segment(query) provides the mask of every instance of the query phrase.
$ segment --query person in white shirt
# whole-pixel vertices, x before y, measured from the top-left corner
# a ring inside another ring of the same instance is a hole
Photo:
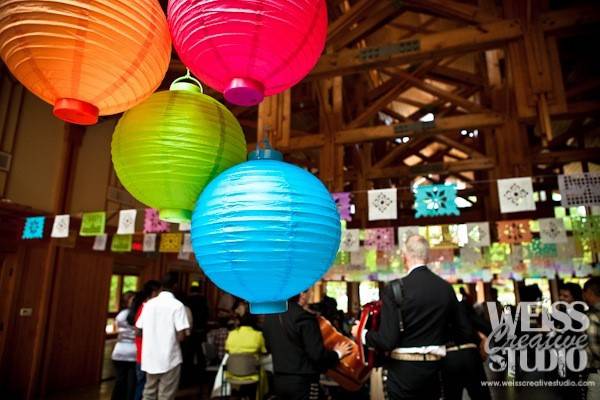
[[[142,339],[142,358],[141,369],[146,372],[147,379],[143,395],[143,400],[173,400],[179,384],[180,371],[182,360],[182,356],[179,342],[189,335],[190,323],[188,319],[184,305],[174,297],[173,292],[177,283],[176,274],[170,273],[165,276],[162,281],[162,290],[159,295],[146,303],[139,318],[136,323],[136,327],[141,331]]]

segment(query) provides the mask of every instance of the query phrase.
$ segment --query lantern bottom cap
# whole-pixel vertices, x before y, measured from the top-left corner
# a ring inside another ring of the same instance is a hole
[[[288,308],[287,301],[276,301],[272,302],[249,302],[250,313],[255,314],[270,314],[281,313],[286,312]]]
[[[56,117],[67,122],[80,125],[92,125],[98,122],[99,109],[92,104],[81,100],[70,98],[60,98],[55,101],[53,112]]]
[[[264,86],[259,82],[250,78],[233,78],[223,92],[225,99],[230,103],[242,106],[253,106],[260,103],[264,98]]]
[[[174,223],[178,223],[189,222],[191,221],[192,214],[192,210],[180,209],[159,209],[159,219],[163,221]]]

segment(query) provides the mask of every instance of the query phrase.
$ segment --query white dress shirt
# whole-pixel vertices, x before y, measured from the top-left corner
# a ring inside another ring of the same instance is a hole
[[[156,297],[146,302],[141,314],[136,323],[136,327],[142,330],[142,346],[141,369],[149,374],[158,374],[167,372],[183,362],[180,346],[177,339],[177,333],[190,328],[190,324],[183,304],[175,298],[171,292],[163,291]]]
[[[445,345],[430,345],[432,346],[411,347],[401,348],[397,348],[393,350],[396,352],[402,353],[431,354],[438,355],[444,357],[446,354],[446,349]],[[427,267],[424,263],[419,265],[415,265],[409,268],[407,276],[408,275],[417,268],[422,267],[422,266]],[[361,339],[363,344],[366,345],[366,339],[367,329],[362,331]]]

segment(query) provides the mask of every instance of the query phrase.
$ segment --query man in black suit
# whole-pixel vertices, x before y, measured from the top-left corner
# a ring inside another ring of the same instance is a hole
[[[335,366],[340,360],[351,352],[351,345],[338,345],[331,351],[325,349],[318,322],[315,315],[304,309],[307,302],[307,296],[305,292],[290,299],[288,303],[288,311],[284,313],[267,315],[263,327],[263,331],[268,351],[272,354],[274,374],[274,392],[283,400],[298,400],[319,399],[318,387],[320,373]]]
[[[446,355],[445,345],[452,338],[461,344],[464,337],[469,337],[471,329],[464,315],[458,311],[458,301],[450,284],[429,270],[426,265],[428,257],[429,246],[426,238],[416,235],[408,238],[403,251],[404,264],[409,274],[402,279],[402,301],[399,315],[393,281],[385,287],[382,299],[383,303],[380,328],[376,331],[363,332],[363,342],[369,347],[390,353],[385,366],[386,381],[385,386],[391,400],[402,399],[416,399],[420,400],[439,399],[441,391],[441,360]],[[356,334],[356,325],[351,333]]]

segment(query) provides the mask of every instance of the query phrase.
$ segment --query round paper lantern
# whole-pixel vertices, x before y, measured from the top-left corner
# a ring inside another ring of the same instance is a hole
[[[83,125],[94,124],[100,115],[108,115],[125,111],[148,97],[160,84],[169,65],[171,46],[167,23],[159,3],[155,0],[2,0],[0,4],[0,55],[12,73],[25,87],[45,101],[54,106],[54,114],[65,121]]]
[[[214,99],[201,93],[200,87],[189,83],[176,81],[169,91],[156,92],[148,99],[124,114],[116,127],[112,142],[112,158],[115,171],[122,184],[138,201],[159,210],[160,219],[172,222],[190,222],[196,199],[207,184],[222,171],[245,160],[246,146],[243,132],[237,120],[227,108]]]
[[[296,166],[281,161],[281,154],[273,151],[260,151],[251,154],[249,161],[230,168],[213,180],[206,188],[198,200],[192,219],[191,235],[194,252],[202,269],[213,282],[223,290],[250,301],[250,312],[260,314],[284,312],[287,308],[287,299],[310,287],[328,270],[334,260],[340,241],[341,227],[336,205],[328,191],[320,181],[310,173]]]
[[[320,0],[170,0],[168,7],[168,19],[174,45],[183,63],[205,83],[224,94],[227,101],[239,105],[246,106],[258,104],[266,96],[276,94],[289,88],[305,77],[314,66],[323,50],[327,32],[327,16],[326,1]]]

